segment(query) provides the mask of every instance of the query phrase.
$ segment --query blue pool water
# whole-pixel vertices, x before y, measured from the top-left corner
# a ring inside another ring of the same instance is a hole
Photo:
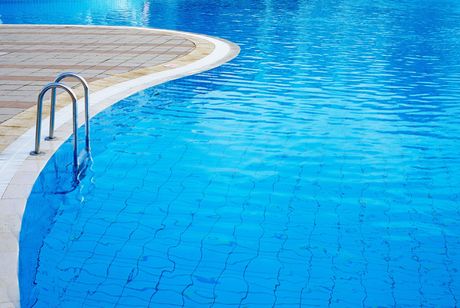
[[[92,119],[93,163],[77,187],[72,189],[66,164],[71,161],[71,145],[68,141],[49,162],[33,189],[24,216],[20,245],[20,278],[22,306],[30,307],[165,307],[169,306],[322,307],[456,307],[460,299],[460,200],[460,2],[456,0],[412,0],[206,1],[202,0],[176,1],[7,1],[0,2],[0,19],[5,23],[61,23],[153,26],[210,34],[229,39],[242,47],[239,57],[217,69],[152,88],[122,101]]]

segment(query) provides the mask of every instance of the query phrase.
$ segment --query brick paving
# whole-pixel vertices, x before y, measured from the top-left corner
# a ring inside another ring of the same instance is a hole
[[[36,104],[36,99],[39,91],[47,83],[53,81],[56,75],[64,71],[70,71],[81,74],[90,82],[96,81],[141,69],[157,66],[171,61],[177,58],[188,54],[196,48],[194,42],[183,37],[139,29],[86,27],[51,26],[47,27],[21,26],[0,26],[0,123],[4,122]]]

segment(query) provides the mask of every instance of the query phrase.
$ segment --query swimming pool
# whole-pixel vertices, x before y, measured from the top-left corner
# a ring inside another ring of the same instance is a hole
[[[199,306],[336,306],[341,307],[410,306],[457,307],[460,289],[459,259],[460,116],[460,3],[454,0],[400,1],[213,1],[123,1],[73,4],[69,1],[5,1],[0,6],[1,20],[5,23],[82,23],[153,26],[217,35],[241,45],[241,56],[222,67],[143,91],[111,107],[92,120],[93,164],[75,190],[68,181],[66,162],[70,162],[71,145],[67,142],[50,161],[34,187],[25,212],[21,237],[20,271],[21,299],[24,306]]]

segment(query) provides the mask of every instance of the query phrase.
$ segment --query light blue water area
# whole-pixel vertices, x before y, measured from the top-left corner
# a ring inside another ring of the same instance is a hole
[[[20,272],[21,298],[24,306],[47,307],[101,306],[140,307],[193,306],[360,307],[458,307],[460,288],[459,190],[460,184],[460,2],[452,0],[203,1],[67,1],[1,1],[0,10],[2,22],[112,24],[151,26],[211,34],[231,40],[242,47],[239,57],[220,68],[146,90],[122,101],[92,119],[93,164],[74,191],[69,191],[71,143],[67,142],[49,162],[33,189],[24,216],[20,246]]]

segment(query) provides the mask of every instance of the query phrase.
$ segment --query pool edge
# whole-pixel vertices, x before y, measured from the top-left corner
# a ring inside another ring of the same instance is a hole
[[[46,154],[39,156],[29,156],[29,151],[33,148],[35,127],[31,127],[3,150],[0,154],[0,206],[2,210],[0,214],[0,240],[3,244],[0,250],[0,307],[20,307],[18,276],[19,236],[22,218],[29,195],[36,180],[49,159],[72,133],[71,114],[71,106],[67,105],[56,113],[56,141],[42,143],[42,149]],[[226,40],[199,34],[171,30],[135,27],[94,26],[80,25],[58,25],[64,27],[87,27],[148,30],[182,36],[195,42],[201,40],[211,44],[215,47],[209,54],[202,57],[195,54],[189,59],[185,59],[188,55],[179,59],[182,65],[142,76],[108,86],[91,94],[91,117],[130,95],[150,87],[172,80],[202,72],[219,66],[233,59],[238,55],[240,50],[237,45]],[[35,27],[56,25],[22,25]],[[44,119],[44,130],[48,119]],[[79,106],[84,103],[80,99]]]

